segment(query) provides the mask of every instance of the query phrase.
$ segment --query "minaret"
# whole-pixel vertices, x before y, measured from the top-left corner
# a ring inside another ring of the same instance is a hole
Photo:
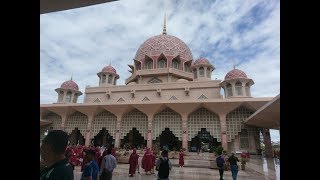
[[[166,29],[166,13],[164,16],[164,22],[163,31],[163,35],[166,35],[167,34]]]

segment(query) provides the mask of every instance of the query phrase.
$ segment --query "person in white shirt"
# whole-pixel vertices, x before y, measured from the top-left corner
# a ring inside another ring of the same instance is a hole
[[[100,171],[99,176],[100,174],[100,180],[111,180],[112,178],[112,173],[115,168],[116,168],[117,164],[116,159],[111,153],[111,149],[109,147],[107,150],[107,154],[103,159],[101,163]]]

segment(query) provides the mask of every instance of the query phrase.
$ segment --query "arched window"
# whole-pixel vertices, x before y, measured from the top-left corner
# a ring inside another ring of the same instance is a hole
[[[159,61],[158,64],[158,68],[166,68],[167,66],[166,60],[163,59]]]
[[[246,83],[245,88],[246,92],[246,96],[251,96],[250,92],[250,88],[249,83]]]
[[[145,69],[153,69],[153,61],[151,60],[147,60],[145,63]]]
[[[184,65],[184,69],[186,72],[190,72],[190,70],[189,65],[185,63]]]
[[[211,69],[209,68],[207,68],[206,74],[207,78],[211,78]]]
[[[102,76],[102,83],[105,83],[106,79],[106,75],[104,73]]]
[[[235,85],[236,92],[238,96],[241,96],[242,94],[242,83],[238,81]]]
[[[141,64],[137,64],[136,66],[136,70],[141,70]]]
[[[72,92],[68,91],[66,95],[66,102],[71,102]]]
[[[226,92],[227,96],[227,97],[232,96],[233,96],[232,89],[232,85],[231,84],[227,84],[226,87],[227,94]]]
[[[194,79],[197,79],[197,70],[195,68],[193,72],[194,74]]]
[[[204,69],[205,68],[201,67],[199,69],[199,75],[200,77],[204,77]]]
[[[75,94],[74,95],[73,103],[76,103],[77,101],[78,94],[77,93]]]
[[[58,101],[62,101],[63,100],[64,92],[62,91],[61,90],[58,96]]]
[[[173,60],[172,63],[173,68],[178,69],[179,69],[179,62],[177,60]]]
[[[108,76],[108,83],[111,84],[112,84],[112,78],[113,78],[111,74]]]

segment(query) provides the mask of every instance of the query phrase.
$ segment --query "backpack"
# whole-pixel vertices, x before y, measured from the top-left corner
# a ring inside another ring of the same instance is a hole
[[[161,163],[160,161],[158,176],[159,178],[164,179],[169,177],[169,160],[164,160],[160,159]]]
[[[224,165],[224,159],[220,156],[219,155],[216,159],[217,166],[220,168],[222,168]]]

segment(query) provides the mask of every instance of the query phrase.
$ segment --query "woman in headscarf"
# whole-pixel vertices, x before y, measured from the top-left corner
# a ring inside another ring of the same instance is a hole
[[[129,171],[130,177],[133,177],[135,173],[137,168],[139,155],[136,153],[136,149],[133,149],[133,151],[131,155],[130,154],[129,163],[130,167],[129,165]]]
[[[179,155],[179,164],[180,168],[184,166],[184,155],[185,155],[183,151],[183,149],[181,149]]]
[[[142,167],[145,171],[147,175],[151,170],[153,165],[152,163],[153,157],[152,157],[153,155],[151,153],[150,148],[147,148],[147,149],[142,159]]]

